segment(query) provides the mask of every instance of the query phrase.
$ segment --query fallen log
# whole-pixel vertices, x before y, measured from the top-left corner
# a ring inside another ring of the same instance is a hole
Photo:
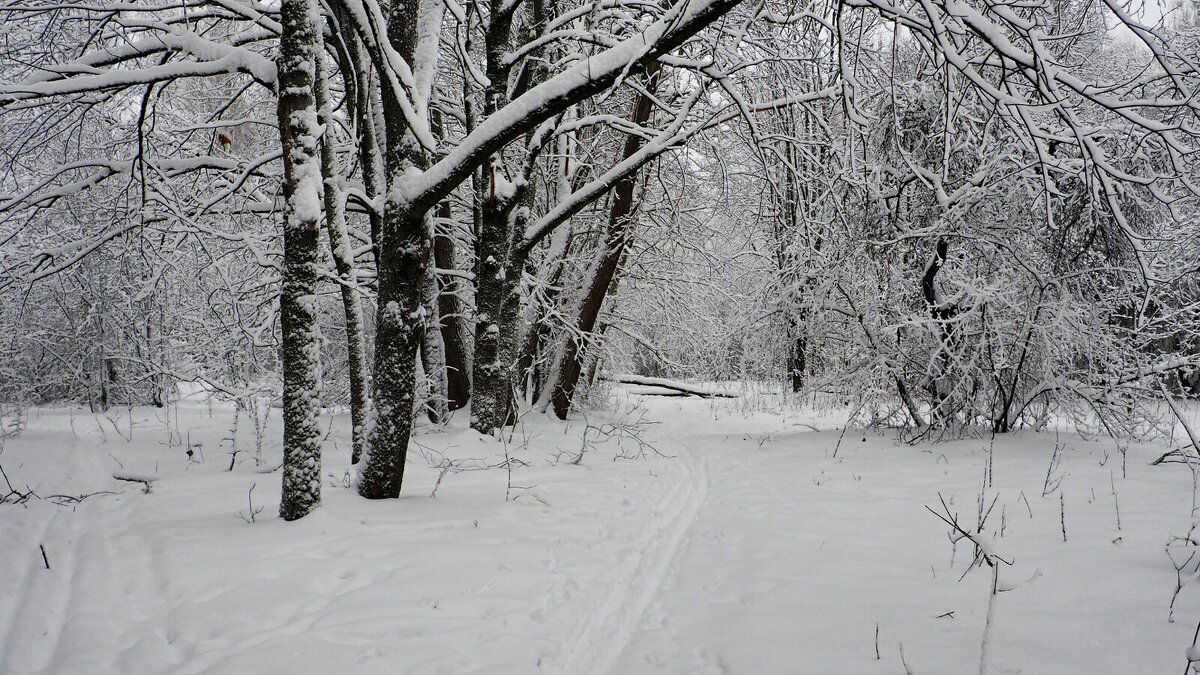
[[[660,387],[638,386],[632,386],[627,390],[629,394],[641,396],[681,397],[690,397],[691,394],[677,390]]]
[[[620,374],[616,375],[601,375],[602,379],[626,384],[656,387],[677,392],[675,395],[687,395],[705,398],[719,397],[726,398],[739,398],[739,394],[729,392],[723,389],[688,383],[680,382],[662,378],[646,377],[627,374]],[[654,393],[644,391],[639,393],[655,395]]]
[[[1194,451],[1189,451],[1189,446],[1183,446],[1183,447],[1171,450],[1165,453],[1150,463],[1150,465],[1159,465],[1167,463],[1176,463],[1192,465],[1193,463],[1200,464],[1200,457],[1195,456]]]

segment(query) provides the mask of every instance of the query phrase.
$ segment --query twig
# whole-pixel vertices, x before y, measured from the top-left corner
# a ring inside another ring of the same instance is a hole
[[[906,675],[914,675],[912,670],[907,663],[904,656],[903,647],[902,643],[899,643],[899,649],[901,662],[905,670]]]
[[[1065,446],[1059,443],[1056,443],[1049,463],[1044,481],[1042,495],[1044,497],[1051,495],[1060,488],[1062,483],[1066,476],[1062,475],[1055,477],[1054,472],[1061,466],[1062,458]]]
[[[944,498],[939,492],[939,499],[945,511],[945,515],[937,512],[927,505],[924,507],[930,512],[951,527],[953,531],[972,542],[976,548],[976,558],[973,564],[984,562],[993,567],[995,562],[999,562],[1009,566],[1013,565],[1012,561],[1007,560],[990,550],[988,546],[974,535],[968,532],[958,524],[956,516],[952,515]]]
[[[93,493],[81,494],[79,496],[59,494],[51,495],[44,498],[48,501],[54,501],[61,506],[60,501],[72,503],[79,503],[91,497],[99,495],[116,495],[119,493],[112,491],[98,491]]]
[[[22,492],[18,490],[13,486],[2,465],[0,465],[0,475],[2,475],[8,488],[9,492],[0,499],[0,504],[7,503],[20,504],[34,497],[41,498],[26,484],[26,491]]]
[[[1067,537],[1065,525],[1065,501],[1064,494],[1060,491],[1060,521],[1062,532],[1063,541],[1067,542]]]
[[[256,520],[256,516],[264,510],[265,506],[261,506],[255,509],[252,499],[252,493],[256,486],[256,482],[248,489],[248,502],[249,508],[247,517],[246,513],[240,512],[236,515],[241,519],[248,524],[253,524]]]
[[[1168,623],[1174,623],[1173,617],[1174,605],[1180,593],[1185,586],[1196,578],[1197,571],[1189,574],[1189,578],[1185,580],[1183,573],[1196,557],[1196,551],[1193,550],[1182,564],[1177,564],[1169,546],[1166,551],[1170,560],[1175,568],[1177,577],[1176,586],[1169,605]]]
[[[1115,486],[1115,480],[1112,471],[1110,471],[1110,484],[1114,501],[1116,516],[1116,523],[1119,532],[1122,528],[1121,525],[1119,505],[1118,495]]]

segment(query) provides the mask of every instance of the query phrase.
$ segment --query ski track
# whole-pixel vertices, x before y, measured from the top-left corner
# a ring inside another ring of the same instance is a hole
[[[21,548],[33,551],[18,582],[20,590],[0,642],[0,672],[92,673],[122,671],[113,663],[93,660],[99,655],[110,654],[115,658],[121,650],[117,624],[110,620],[109,613],[118,608],[127,615],[145,619],[146,613],[137,611],[148,597],[143,591],[158,582],[150,562],[150,543],[132,527],[128,506],[110,497],[101,497],[69,507],[56,507],[35,539],[26,539]],[[136,574],[124,573],[120,561],[133,560]],[[37,544],[44,544],[51,569],[46,569]],[[34,616],[34,620],[20,621],[21,616]],[[121,532],[115,539],[104,533]],[[87,588],[89,593],[81,595],[77,591]]]
[[[709,492],[710,477],[706,459],[693,455],[683,443],[676,442],[674,450],[684,477],[676,483],[662,502],[654,524],[632,548],[637,554],[612,583],[613,588],[628,589],[624,592],[608,594],[600,607],[589,613],[570,640],[561,664],[548,671],[568,675],[576,675],[580,673],[610,673],[634,637],[643,617],[670,575],[676,557],[686,539],[688,531],[706,500]]]
[[[33,603],[37,585],[35,575],[40,571],[44,571],[44,564],[38,556],[31,555],[28,563],[24,565],[22,574],[15,582],[20,591],[15,597],[12,609],[9,613],[0,643],[0,673],[7,673],[12,666],[13,655],[18,653],[24,633],[31,631],[30,627],[19,620],[23,609]],[[28,539],[17,546],[23,549],[29,549],[31,544],[35,545],[46,540],[58,521],[60,513],[55,510],[40,529],[37,537]]]

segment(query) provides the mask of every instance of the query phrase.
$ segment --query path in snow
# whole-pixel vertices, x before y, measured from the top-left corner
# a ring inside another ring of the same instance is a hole
[[[831,420],[788,421],[777,416],[712,418],[721,408],[677,399],[647,402],[684,460],[705,465],[709,486],[685,533],[671,532],[678,540],[667,575],[651,574],[634,593],[637,606],[649,605],[637,627],[627,626],[619,658],[587,672],[632,673],[977,673],[991,571],[975,569],[960,581],[973,556],[969,543],[950,544],[944,526],[923,508],[944,496],[964,523],[974,524],[988,438],[909,447],[874,432],[850,431],[833,459],[840,432]],[[1157,673],[1177,670],[1198,617],[1195,595],[1178,624],[1165,621],[1175,575],[1162,549],[1172,527],[1186,527],[1188,492],[1185,473],[1145,466],[1154,449],[1131,450],[1126,480],[1110,445],[1063,438],[1069,447],[1062,493],[1070,541],[1061,542],[1059,494],[1040,495],[1054,436],[1031,434],[998,438],[994,447],[993,485],[984,491],[987,502],[998,499],[984,529],[998,552],[1017,561],[1003,570],[995,620],[989,672],[1057,675]],[[1117,530],[1110,475],[1121,500],[1122,530]],[[659,589],[648,604],[647,589]]]
[[[562,673],[608,672],[631,640],[651,602],[657,597],[678,555],[679,548],[707,496],[709,480],[707,459],[690,452],[683,445],[661,437],[656,444],[657,450],[676,459],[683,470],[682,478],[669,487],[644,534],[633,548],[633,555],[622,563],[617,586],[604,596],[603,605],[588,614],[564,649],[562,659],[557,668]]]
[[[0,546],[0,576],[5,576],[11,611],[0,611],[0,672],[89,672],[91,655],[111,651],[122,626],[154,623],[154,606],[161,601],[162,581],[151,562],[158,547],[131,523],[131,502],[137,502],[141,488],[131,489],[128,483],[113,484],[107,456],[92,451],[90,444],[73,436],[55,439],[54,444],[39,444],[40,461],[55,473],[54,486],[71,486],[57,490],[49,486],[39,493],[47,498],[56,493],[76,496],[109,489],[115,494],[97,495],[77,504],[65,499],[59,507],[44,499],[31,499],[23,507],[5,506],[0,514],[17,526],[7,539],[10,549]],[[29,440],[38,441],[36,429],[28,434]],[[23,468],[10,462],[8,470]],[[40,554],[39,544],[45,548],[45,560]],[[7,603],[0,593],[0,608]],[[143,645],[135,645],[131,651],[139,651]]]

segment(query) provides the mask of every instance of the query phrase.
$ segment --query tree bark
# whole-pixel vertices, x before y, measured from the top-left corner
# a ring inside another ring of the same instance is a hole
[[[520,329],[520,305],[519,282],[524,263],[523,257],[514,258],[514,237],[524,229],[513,218],[527,212],[525,201],[533,192],[527,175],[517,173],[515,180],[504,171],[504,152],[500,147],[492,157],[485,176],[485,192],[481,203],[479,225],[476,235],[476,318],[471,427],[480,433],[491,434],[495,429],[514,424],[516,417],[513,372]],[[509,69],[504,59],[511,48],[515,4],[499,0],[491,0],[489,21],[485,35],[486,72],[489,82],[483,97],[484,118],[494,115],[509,98],[510,93],[518,95],[545,71],[534,64],[526,63],[510,91]]]
[[[418,350],[425,329],[423,308],[425,276],[424,267],[429,252],[425,241],[423,215],[390,204],[382,224],[382,255],[380,259],[378,281],[380,304],[376,321],[376,345],[372,386],[372,417],[358,481],[358,494],[371,499],[398,497],[401,489],[409,440],[411,434]]]
[[[807,365],[807,338],[797,336],[792,338],[786,365],[790,380],[791,389],[794,394],[803,390]],[[792,321],[793,331],[799,331],[802,327],[798,321]]]
[[[453,278],[438,276],[438,316],[445,356],[447,385],[446,389],[447,409],[452,411],[465,407],[470,397],[470,362],[467,337],[470,331],[465,315],[462,299],[459,295],[461,283]],[[434,262],[438,269],[453,269],[455,257],[453,238],[445,234],[439,235],[434,231]],[[451,215],[449,204],[445,201],[438,211],[439,218],[449,219]]]
[[[316,318],[316,293],[319,276],[319,233],[321,176],[317,145],[320,134],[313,90],[320,38],[315,0],[282,0],[280,11],[281,24],[278,113],[285,172],[284,258],[280,299],[282,342],[284,454],[280,517],[290,521],[305,516],[319,505],[321,457],[319,419],[320,405],[319,336]]]
[[[424,306],[426,325],[423,335],[421,354],[429,395],[426,405],[426,413],[429,420],[435,424],[441,424],[446,421],[448,412],[448,384],[445,352],[440,325],[438,282],[436,278],[434,260],[430,259],[425,267]],[[433,227],[431,219],[427,225],[427,238],[432,242],[433,234]],[[432,246],[429,250],[430,257],[434,255]]]

